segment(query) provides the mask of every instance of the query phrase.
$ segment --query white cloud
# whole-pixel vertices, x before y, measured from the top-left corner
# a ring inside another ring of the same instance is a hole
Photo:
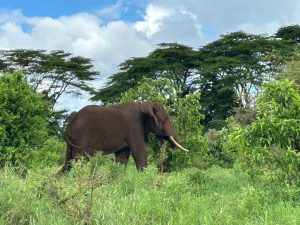
[[[173,12],[163,7],[155,6],[154,6],[150,4],[147,8],[146,10],[146,14],[143,21],[139,21],[135,23],[134,27],[139,31],[144,32],[147,36],[149,38],[154,34],[158,32],[163,24],[164,19],[168,18],[174,14]]]
[[[203,27],[201,28],[206,28],[213,29],[218,35],[236,31],[243,28],[247,32],[259,33],[263,30],[263,33],[273,34],[280,26],[298,23],[300,23],[300,2],[297,0],[288,0],[284,1],[278,0],[263,0],[265,1],[257,0],[247,1],[229,0],[225,1],[221,0],[200,0],[196,1],[192,0],[185,0],[184,2],[180,0],[152,0],[151,3],[154,7],[166,7],[174,12],[177,17],[182,10],[196,16],[195,21]]]
[[[26,20],[21,11],[21,10],[4,11],[0,9],[0,25],[1,23],[10,22],[15,22],[22,21]]]
[[[21,48],[22,45],[24,49],[25,48],[29,47],[28,43],[32,40],[30,36],[22,31],[21,27],[14,22],[8,22],[0,26],[0,41],[2,49],[9,49],[13,47],[14,48]]]
[[[123,8],[123,0],[117,0],[115,4],[99,9],[96,13],[99,17],[109,19],[114,19],[112,20],[118,19],[122,16],[121,15]]]
[[[105,78],[112,73],[110,71],[115,71],[119,63],[128,58],[134,56],[145,56],[153,47],[148,42],[137,35],[136,31],[131,25],[121,21],[114,21],[102,26],[99,17],[84,13],[68,16],[64,16],[56,19],[48,17],[35,17],[29,18],[22,15],[18,14],[19,19],[14,22],[5,21],[0,24],[0,49],[26,48],[49,49],[47,50],[62,49],[83,56],[92,58],[96,66],[101,72]],[[32,26],[30,32],[25,32],[22,28],[24,24]],[[0,18],[8,16],[2,14]]]
[[[200,44],[207,43],[209,40],[209,38],[205,36],[201,29],[202,29],[202,25],[198,22],[197,15],[181,7],[178,8],[174,7],[167,7],[163,5],[154,5],[150,4],[147,8],[144,16],[142,21],[137,21],[134,25],[137,31],[144,33],[150,42],[154,44],[165,42],[176,42],[185,44],[189,45],[193,47],[199,47]]]
[[[293,0],[286,0],[284,4],[277,0],[264,0],[243,1],[229,0],[225,4],[223,0],[188,0],[184,1],[178,0],[151,0],[146,9],[143,19],[132,23],[128,23],[121,20],[109,22],[103,25],[101,21],[101,15],[118,13],[129,5],[123,0],[119,0],[113,5],[102,9],[97,16],[87,13],[83,13],[56,18],[44,17],[26,17],[20,10],[8,11],[0,11],[0,48],[26,48],[63,49],[79,55],[90,57],[94,60],[97,67],[105,77],[117,70],[117,65],[126,58],[145,55],[154,48],[156,43],[173,41],[197,47],[215,38],[207,29],[217,34],[221,34],[242,29],[248,32],[273,34],[280,26],[300,22],[300,2]],[[24,25],[29,26],[29,30],[24,31]]]

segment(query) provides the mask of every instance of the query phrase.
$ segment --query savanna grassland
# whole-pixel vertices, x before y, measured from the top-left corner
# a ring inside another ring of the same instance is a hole
[[[213,167],[204,171],[196,168],[185,169],[179,172],[175,172],[160,174],[154,166],[149,166],[143,173],[138,173],[132,163],[127,167],[115,165],[108,161],[100,166],[82,164],[78,163],[70,173],[60,178],[54,178],[53,174],[57,168],[46,168],[36,171],[29,171],[26,176],[19,175],[9,167],[1,170],[0,220],[0,224],[299,224],[300,196],[300,190],[296,187],[290,187],[283,182],[266,182],[252,178],[241,172],[239,168],[226,169],[218,167]]]

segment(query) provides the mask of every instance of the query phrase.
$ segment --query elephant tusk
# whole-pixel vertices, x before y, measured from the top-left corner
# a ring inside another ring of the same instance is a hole
[[[176,142],[174,138],[171,136],[169,136],[170,140],[172,141],[175,146],[184,151],[188,152],[190,151],[186,149]]]

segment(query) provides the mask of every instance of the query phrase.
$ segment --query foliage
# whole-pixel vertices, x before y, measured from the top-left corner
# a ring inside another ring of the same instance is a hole
[[[286,80],[279,82],[272,82],[264,84],[264,91],[260,97],[258,104],[258,113],[257,117],[252,126],[254,126],[249,129],[254,132],[258,132],[260,135],[260,143],[263,145],[277,144],[281,147],[285,148],[290,147],[296,148],[293,143],[299,136],[300,116],[299,112],[300,108],[300,95],[297,91],[296,85],[292,82]],[[264,134],[263,131],[268,131]]]
[[[196,92],[189,94],[182,98],[178,97],[176,93],[176,86],[169,80],[165,78],[158,78],[157,80],[153,80],[146,78],[137,86],[122,94],[121,98],[121,102],[133,100],[142,101],[149,100],[158,102],[165,106],[171,117],[172,124],[177,131],[180,138],[180,143],[192,151],[188,153],[188,154],[173,150],[162,142],[158,141],[154,138],[150,138],[151,147],[156,153],[161,152],[156,157],[161,170],[171,170],[178,169],[197,164],[199,166],[204,163],[201,158],[205,153],[206,149],[206,144],[201,133],[203,128],[200,124],[200,121],[204,118],[202,113],[200,112],[201,108],[199,106],[200,94]],[[164,169],[162,169],[162,161],[164,161],[163,165]]]
[[[201,109],[205,116],[204,123],[206,127],[220,129],[226,125],[224,122],[227,117],[233,114],[233,109],[236,107],[251,108],[256,100],[257,94],[264,79],[271,77],[276,72],[281,70],[286,61],[286,56],[292,52],[295,46],[290,40],[275,38],[271,36],[249,34],[242,32],[234,32],[229,34],[223,35],[217,40],[202,47],[197,50],[191,48],[177,43],[163,43],[146,57],[132,58],[127,60],[120,64],[120,71],[110,76],[108,81],[105,86],[97,91],[92,98],[92,100],[101,101],[106,104],[118,102],[122,94],[135,87],[145,78],[153,79],[166,78],[172,82],[176,92],[177,97],[183,97],[188,94],[199,90],[202,97],[200,101],[201,105]],[[276,53],[277,58],[272,56]]]
[[[183,98],[181,98],[176,102],[174,111],[175,117],[173,120],[175,124],[176,124],[182,129],[179,129],[179,135],[184,137],[187,138],[190,136],[197,136],[202,134],[202,129],[204,128],[200,125],[200,121],[204,119],[204,115],[200,111],[201,109],[199,105],[200,98],[200,94],[199,92],[195,92],[192,94],[187,95]]]
[[[251,179],[244,173],[238,172],[232,169],[223,169],[216,167],[204,171],[192,168],[177,172],[159,174],[154,166],[149,167],[142,173],[138,173],[133,164],[129,164],[126,169],[122,166],[109,167],[107,163],[100,167],[100,163],[95,171],[89,164],[76,163],[70,173],[60,178],[54,178],[53,174],[56,168],[47,168],[37,171],[29,171],[27,178],[19,178],[11,168],[6,167],[0,171],[0,224],[62,224],[66,225],[77,224],[193,224],[285,224],[299,224],[300,197],[299,188],[292,186],[286,186],[280,182],[270,185]]]
[[[226,155],[224,151],[224,143],[226,140],[227,136],[226,132],[227,130],[228,129],[224,128],[223,129],[219,131],[215,129],[210,129],[205,133],[205,137],[207,142],[208,148],[207,161],[211,163],[210,164],[214,165],[225,166],[231,166],[233,163],[232,155]]]
[[[112,179],[113,172],[107,171],[100,171],[98,168],[98,161],[97,157],[93,160],[97,163],[92,167],[91,167],[83,161],[73,162],[73,167],[71,171],[67,175],[62,178],[63,182],[59,180],[53,179],[50,178],[50,182],[48,185],[47,189],[49,189],[49,197],[54,205],[62,211],[65,212],[67,217],[71,220],[76,221],[81,221],[87,224],[90,224],[92,220],[92,208],[95,200],[94,197],[94,192],[96,188],[102,185],[109,183],[111,177]]]
[[[43,93],[43,98],[49,100],[51,103],[52,108],[63,93],[69,93],[77,95],[80,94],[80,90],[92,92],[92,90],[87,81],[92,81],[99,73],[92,70],[93,66],[90,59],[78,56],[74,56],[70,53],[67,53],[61,50],[53,51],[49,53],[44,50],[37,50],[18,49],[14,50],[2,50],[0,54],[4,65],[1,69],[22,71],[34,91]]]
[[[269,74],[277,71],[274,64],[265,56],[275,49],[281,54],[292,51],[289,42],[274,39],[266,36],[249,34],[242,32],[234,32],[229,34],[221,36],[221,38],[200,48],[199,53],[202,59],[200,71],[201,77],[201,104],[208,123],[211,120],[225,120],[228,116],[232,115],[233,108],[240,106],[244,108],[250,108],[255,101],[259,89],[262,82]]]
[[[168,159],[165,164],[171,169],[180,169],[185,168],[191,166],[202,167],[206,167],[206,162],[205,157],[207,153],[207,144],[204,138],[202,133],[203,127],[200,123],[204,118],[204,116],[201,112],[201,108],[199,106],[200,97],[200,93],[195,92],[187,95],[183,98],[179,98],[177,102],[175,102],[173,111],[171,111],[173,117],[171,119],[174,126],[177,131],[180,138],[180,143],[184,146],[190,150],[190,152],[186,154],[181,152],[176,151],[172,151]]]
[[[144,78],[137,86],[128,90],[128,91],[121,94],[120,102],[133,101],[131,100],[140,101],[150,100],[153,101],[158,102],[165,106],[169,110],[171,110],[172,105],[176,102],[178,98],[176,94],[177,92],[176,86],[168,79],[164,78],[159,78],[155,80],[153,79],[148,78]]]
[[[41,147],[32,148],[27,151],[29,152],[24,153],[24,157],[27,157],[25,161],[27,162],[27,167],[34,169],[38,169],[51,165],[62,165],[64,161],[66,148],[65,143],[63,140],[53,137],[49,137],[44,143]]]
[[[282,27],[276,32],[275,37],[284,39],[285,40],[289,40],[295,43],[295,44],[299,44],[300,42],[300,26],[298,25],[291,25],[287,26],[284,26]]]
[[[67,110],[63,109],[64,110],[53,110],[51,114],[51,116],[49,120],[49,135],[52,136],[60,138],[63,138],[64,131],[65,129],[65,125],[64,123],[66,122],[69,115]]]
[[[239,107],[234,109],[234,118],[235,122],[242,126],[246,126],[250,124],[251,124],[255,117],[257,112],[256,111],[255,106],[247,108],[241,107]]]
[[[287,79],[295,82],[298,86],[298,91],[300,91],[300,51],[299,47],[297,48],[296,48],[294,53],[292,57],[286,64],[286,66],[283,72],[278,74],[276,77],[281,80],[283,80]]]
[[[0,165],[3,166],[7,162],[14,164],[12,165],[23,163],[26,158],[26,152],[30,150],[28,149],[41,147],[46,139],[48,134],[48,122],[50,115],[50,111],[47,102],[43,101],[40,95],[34,92],[20,73],[9,73],[11,74],[6,74],[0,77],[0,153]]]
[[[242,131],[245,125],[239,124],[235,117],[230,117],[225,120],[226,124],[223,128],[219,130],[213,129],[209,129],[205,134],[205,138],[208,146],[207,161],[212,165],[216,165],[226,167],[232,167],[239,164],[239,157],[241,146],[240,140],[239,138]]]
[[[299,144],[300,116],[299,112],[300,108],[300,95],[296,88],[296,85],[292,82],[286,80],[284,81],[276,81],[264,84],[264,89],[259,99],[257,106],[258,109],[257,116],[251,125],[237,135],[241,141],[241,150],[243,153],[242,160],[246,170],[253,174],[267,174],[270,179],[283,179],[289,182],[299,182],[299,171],[300,165]]]
[[[127,60],[120,64],[120,72],[112,75],[109,79],[105,87],[99,90],[91,100],[100,100],[105,103],[119,102],[121,94],[138,85],[144,77],[152,79],[165,78],[171,81],[176,87],[176,93],[179,97],[183,97],[187,94],[196,90],[199,81],[199,77],[197,73],[197,69],[199,62],[197,55],[197,52],[190,47],[174,43],[161,43],[157,49],[152,52],[146,57],[134,58]]]

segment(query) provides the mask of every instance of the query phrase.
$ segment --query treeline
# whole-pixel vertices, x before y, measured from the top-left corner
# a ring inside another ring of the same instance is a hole
[[[177,87],[177,97],[183,97],[196,91],[200,92],[202,97],[200,104],[205,117],[203,124],[211,123],[211,128],[217,125],[229,116],[234,114],[234,109],[239,107],[246,108],[253,107],[258,92],[264,80],[272,80],[276,74],[284,69],[287,63],[297,57],[300,40],[300,25],[293,25],[280,28],[273,36],[248,34],[240,31],[223,35],[215,41],[197,49],[175,43],[160,43],[158,48],[145,57],[133,58],[126,60],[119,65],[119,72],[110,76],[105,86],[95,91],[89,83],[97,78],[100,73],[93,68],[92,60],[59,50],[50,52],[43,50],[31,50],[21,49],[0,51],[0,71],[21,71],[34,91],[42,93],[44,99],[50,100],[52,109],[63,93],[80,95],[81,91],[88,91],[92,96],[92,100],[106,104],[120,102],[121,94],[136,86],[146,78],[154,79],[165,78],[171,81]]]
[[[276,74],[284,69],[287,61],[294,59],[298,53],[297,48],[300,41],[300,26],[296,25],[280,28],[273,36],[247,34],[243,32],[236,32],[220,36],[218,40],[196,49],[183,45],[175,43],[163,43],[146,57],[134,58],[129,59],[120,64],[120,72],[112,75],[109,79],[106,85],[97,92],[92,99],[106,103],[113,103],[119,101],[123,93],[143,82],[143,79],[148,78],[152,79],[165,78],[171,81],[176,87],[176,94],[179,98],[184,97],[189,93],[200,92],[202,97],[200,101],[201,109],[205,116],[203,124],[211,128],[219,128],[223,126],[223,121],[229,116],[234,114],[234,109],[239,108],[248,109],[253,107],[258,93],[264,80],[272,80]]]
[[[300,57],[299,53],[300,33],[300,25],[281,27],[273,36],[248,34],[243,32],[236,32],[222,35],[218,40],[196,49],[177,43],[163,43],[146,57],[134,58],[129,59],[120,64],[119,72],[110,76],[105,86],[95,91],[88,83],[97,78],[99,72],[95,71],[91,60],[61,51],[47,52],[43,50],[2,50],[0,64],[2,73],[0,79],[0,162],[2,166],[9,162],[13,165],[24,165],[30,167],[50,165],[61,160],[62,145],[61,136],[66,115],[62,112],[56,112],[54,106],[63,93],[80,94],[83,90],[93,95],[92,100],[107,104],[129,101],[154,100],[165,105],[178,132],[182,144],[191,150],[189,154],[173,151],[167,144],[150,137],[149,148],[153,149],[151,160],[163,171],[177,170],[188,167],[208,168],[213,165],[229,167],[237,165],[252,174],[261,175],[269,179],[283,179],[290,183],[299,182],[300,156],[299,158],[300,144],[299,132],[300,128],[300,96],[299,92],[300,76]],[[22,71],[21,75],[11,71]]]

